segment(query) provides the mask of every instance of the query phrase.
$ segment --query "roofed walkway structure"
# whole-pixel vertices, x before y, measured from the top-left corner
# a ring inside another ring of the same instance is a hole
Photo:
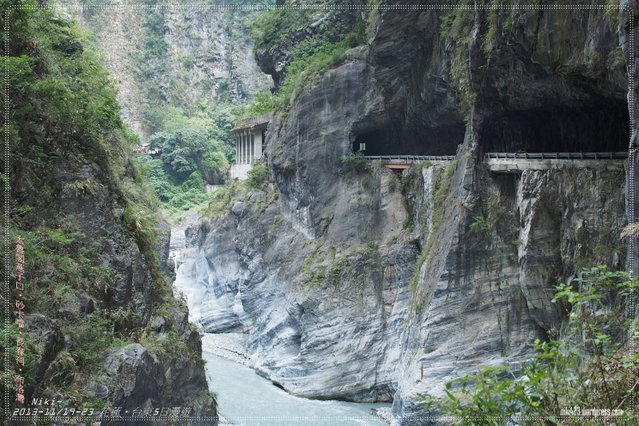
[[[272,118],[272,114],[268,113],[260,116],[246,118],[239,123],[232,131],[235,137],[236,153],[236,164],[232,165],[229,171],[230,178],[246,179],[249,171],[254,161],[261,158],[264,150],[266,131],[268,125]]]

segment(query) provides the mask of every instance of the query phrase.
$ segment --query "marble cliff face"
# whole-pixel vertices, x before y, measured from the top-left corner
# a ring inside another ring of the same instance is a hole
[[[273,183],[265,191],[255,190],[233,203],[221,217],[204,220],[189,236],[198,253],[186,266],[201,285],[200,322],[210,333],[241,329],[248,333],[252,366],[293,394],[315,398],[337,398],[359,401],[393,400],[395,413],[408,419],[415,393],[440,394],[446,381],[485,365],[518,364],[532,355],[531,343],[536,337],[553,336],[561,323],[561,312],[551,301],[554,284],[567,280],[583,267],[599,262],[624,267],[628,249],[618,234],[627,222],[625,188],[628,163],[587,161],[496,172],[485,161],[485,152],[568,152],[627,151],[629,126],[624,45],[628,12],[608,16],[599,10],[548,10],[516,7],[503,11],[476,10],[450,17],[456,24],[447,32],[441,31],[442,11],[381,11],[368,45],[350,50],[345,61],[312,83],[297,97],[289,113],[270,123],[266,153]],[[380,154],[404,153],[457,156],[455,161],[420,163],[399,176],[375,164],[364,170],[348,170],[342,159],[361,141]],[[461,53],[453,31],[465,31],[465,56]]]

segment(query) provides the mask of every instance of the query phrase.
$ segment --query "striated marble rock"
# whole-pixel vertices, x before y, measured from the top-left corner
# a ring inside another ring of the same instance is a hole
[[[351,50],[343,62],[301,91],[287,115],[276,119],[269,127],[266,155],[273,183],[267,190],[250,192],[240,204],[230,205],[221,219],[208,219],[189,233],[196,248],[189,274],[199,283],[200,322],[207,331],[244,330],[247,334],[247,354],[254,369],[295,395],[363,401],[394,400],[393,411],[407,425],[412,415],[421,413],[413,398],[422,392],[440,396],[446,382],[487,365],[518,365],[531,357],[533,339],[555,335],[565,312],[550,302],[554,285],[571,279],[583,267],[598,262],[624,267],[627,249],[618,236],[626,222],[624,192],[627,165],[601,166],[576,162],[552,169],[491,172],[483,159],[486,152],[624,151],[627,121],[627,77],[616,53],[620,40],[602,10],[548,12],[516,7],[495,16],[473,9],[459,27],[471,35],[460,57],[455,41],[438,27],[442,11],[388,9],[380,13],[369,45]],[[364,142],[376,154],[455,154],[456,162],[415,164],[401,178],[376,164],[362,170],[349,170],[343,158]],[[501,29],[490,48],[482,44],[492,18]],[[555,37],[544,37],[551,28]]]

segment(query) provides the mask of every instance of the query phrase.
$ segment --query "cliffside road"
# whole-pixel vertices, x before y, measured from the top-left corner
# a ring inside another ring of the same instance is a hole
[[[605,163],[605,170],[615,170],[623,168],[628,156],[628,152],[589,152],[571,153],[567,152],[545,153],[521,153],[485,153],[484,159],[490,171],[496,173],[514,173],[525,170],[546,170],[560,168],[567,166],[587,167],[594,167]],[[428,161],[434,165],[443,165],[451,161],[455,160],[456,156],[420,156],[416,155],[398,156],[365,156],[366,159],[375,163],[380,163],[385,167],[393,169],[404,169],[414,162]]]
[[[623,168],[626,162],[628,156],[628,152],[604,152],[598,153],[489,153],[485,154],[485,161],[490,171],[496,173],[511,173],[526,170],[545,170],[561,168],[567,166],[590,168],[599,167],[603,164],[606,170],[615,170]]]

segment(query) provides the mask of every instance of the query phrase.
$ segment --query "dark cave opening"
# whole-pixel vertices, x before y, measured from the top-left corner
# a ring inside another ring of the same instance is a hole
[[[463,142],[465,127],[462,122],[458,125],[454,126],[447,125],[436,128],[408,128],[401,131],[396,131],[389,126],[377,128],[355,135],[352,145],[352,152],[362,151],[365,156],[415,155],[456,155],[457,146]]]
[[[511,111],[488,117],[479,132],[480,142],[485,152],[528,152],[532,153],[563,152],[620,152],[627,151],[629,136],[629,116],[626,101],[617,99],[600,99],[595,102],[589,102],[587,106],[574,107],[560,106],[521,111]]]
[[[395,133],[385,128],[381,128],[357,135],[354,139],[352,146],[353,153],[354,152],[362,151],[366,156],[391,155],[396,154],[399,137],[396,136]]]

